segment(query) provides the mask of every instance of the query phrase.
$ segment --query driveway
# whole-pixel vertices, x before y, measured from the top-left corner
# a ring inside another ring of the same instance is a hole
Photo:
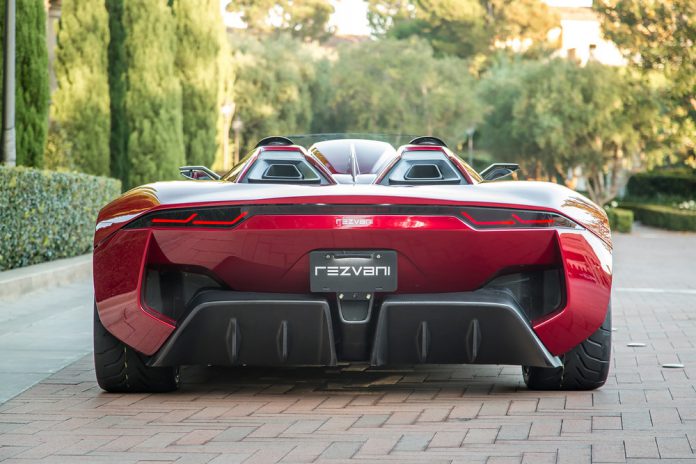
[[[603,463],[696,462],[696,234],[679,234],[638,227],[633,234],[615,237],[614,348],[613,364],[606,386],[595,392],[531,392],[524,388],[519,367],[432,366],[401,369],[372,369],[359,365],[328,369],[241,369],[191,368],[183,370],[183,389],[175,394],[129,395],[104,394],[95,384],[90,355],[85,355],[84,320],[91,321],[90,285],[74,284],[51,310],[34,310],[32,319],[22,319],[36,294],[0,306],[1,311],[14,309],[14,326],[0,328],[0,350],[4,353],[10,336],[17,351],[17,332],[26,333],[27,348],[20,363],[34,363],[37,372],[49,372],[80,358],[47,378],[0,406],[0,461],[18,463],[174,462],[179,463],[365,462],[426,463]],[[58,343],[55,351],[32,330],[32,324],[45,332],[51,326]],[[64,327],[77,327],[73,345],[60,335]],[[11,368],[0,365],[0,385],[6,384]],[[684,368],[665,368],[667,363],[683,364]],[[628,343],[646,344],[629,348]]]

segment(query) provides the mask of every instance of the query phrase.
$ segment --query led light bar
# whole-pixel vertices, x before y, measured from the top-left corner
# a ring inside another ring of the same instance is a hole
[[[358,213],[372,215],[406,214],[415,215],[436,215],[458,216],[474,229],[523,229],[556,228],[577,229],[581,227],[571,220],[557,213],[507,208],[481,207],[445,207],[431,206],[419,207],[413,206],[376,208],[373,206],[363,206],[369,209]],[[126,228],[234,228],[254,214],[336,214],[335,208],[339,208],[340,214],[355,214],[346,210],[356,207],[329,207],[329,211],[323,211],[315,205],[309,210],[301,206],[285,207],[280,208],[271,206],[217,206],[194,208],[170,209],[150,212],[131,222]]]
[[[518,228],[522,229],[531,228],[567,228],[574,229],[579,228],[578,224],[565,217],[555,213],[540,211],[520,210],[501,208],[468,207],[463,209],[459,212],[466,222],[474,228],[481,229]]]
[[[157,211],[149,213],[135,220],[126,227],[131,228],[137,228],[158,227],[164,228],[175,227],[182,227],[186,228],[195,227],[200,227],[227,228],[236,226],[242,222],[248,217],[248,212],[239,207],[205,207],[203,208],[193,208]]]

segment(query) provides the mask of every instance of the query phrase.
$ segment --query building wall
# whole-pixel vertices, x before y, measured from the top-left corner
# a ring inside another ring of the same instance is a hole
[[[554,6],[561,2],[550,0],[546,1],[559,16],[561,25],[556,34],[560,34],[561,47],[558,53],[560,57],[574,59],[584,65],[591,59],[607,65],[622,66],[627,63],[614,43],[606,40],[602,36],[601,26],[599,18],[591,7],[579,6]],[[583,0],[577,0],[575,4],[583,4]]]

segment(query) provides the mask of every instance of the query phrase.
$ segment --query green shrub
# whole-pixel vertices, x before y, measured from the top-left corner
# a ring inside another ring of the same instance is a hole
[[[221,67],[220,53],[228,39],[225,31],[218,0],[174,0],[172,5],[177,25],[176,67],[181,82],[183,121],[183,130],[186,160],[186,164],[212,166],[217,147],[217,123],[220,115]]]
[[[90,251],[98,211],[108,202],[121,193],[121,183],[114,179],[83,174],[56,172],[20,167],[12,168],[0,165],[0,209],[2,216],[0,223],[0,270],[4,270],[77,255]]]
[[[126,32],[124,44],[127,64],[124,76],[126,82],[125,93],[127,171],[128,187],[155,181],[180,178],[178,167],[185,164],[184,141],[182,123],[182,94],[175,64],[176,48],[176,22],[166,0],[128,0],[123,3],[123,26]]]
[[[649,199],[653,202],[660,202],[658,203],[670,202],[681,199],[688,200],[696,198],[696,175],[689,175],[687,172],[683,171],[658,171],[634,174],[630,179],[627,186],[627,197],[638,199]]]
[[[50,138],[52,143],[48,152],[60,159],[53,161],[47,157],[45,167],[52,165],[74,166],[78,171],[95,175],[108,175],[110,171],[109,137],[111,129],[107,61],[107,50],[109,42],[108,15],[103,0],[66,1],[62,5],[54,67],[58,89],[52,94]],[[54,143],[58,138],[70,143]]]
[[[128,135],[128,129],[126,123],[126,109],[125,105],[126,83],[125,74],[127,67],[125,44],[126,31],[123,23],[124,5],[124,0],[106,0],[105,4],[108,12],[109,23],[108,70],[111,126],[110,137],[110,175],[121,180],[124,186],[130,185],[128,178],[128,164],[126,148]]]
[[[632,229],[632,225],[634,220],[634,212],[628,209],[616,208],[606,208],[606,210],[610,225],[612,230],[624,233],[630,233]]]
[[[650,204],[626,203],[621,203],[622,208],[626,208],[630,209],[634,212],[635,218],[645,225],[671,230],[682,231],[696,231],[696,211],[678,209],[670,206]]]

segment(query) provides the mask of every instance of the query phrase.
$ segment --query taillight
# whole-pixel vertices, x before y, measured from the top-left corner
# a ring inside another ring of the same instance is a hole
[[[512,228],[579,228],[578,224],[565,217],[555,213],[536,211],[495,208],[472,207],[462,208],[460,212],[465,221],[474,228],[479,229]]]
[[[241,223],[248,216],[248,212],[239,207],[208,207],[204,208],[198,208],[167,210],[157,211],[149,213],[137,219],[128,225],[127,228],[166,227],[203,227],[226,228],[233,227]]]

